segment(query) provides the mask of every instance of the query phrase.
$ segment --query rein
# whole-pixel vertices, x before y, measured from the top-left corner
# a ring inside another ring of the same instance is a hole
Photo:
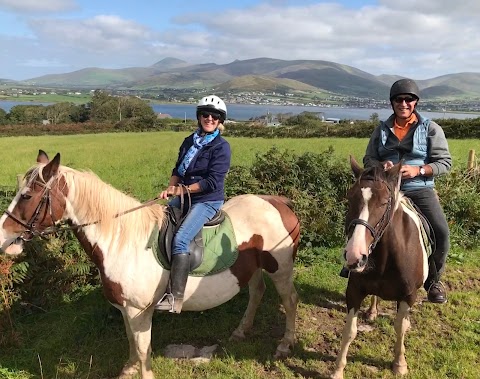
[[[387,208],[381,218],[378,222],[374,227],[364,220],[358,218],[351,220],[348,226],[347,230],[347,234],[351,235],[356,225],[361,225],[369,230],[373,238],[373,240],[368,249],[370,254],[374,249],[379,241],[382,237],[391,220],[393,216],[393,206],[395,199],[395,191],[391,187],[386,181],[382,179],[381,182],[385,184],[385,185],[389,191],[389,200],[387,204]],[[400,183],[400,179],[398,183]]]
[[[27,229],[18,237],[25,242],[31,241],[36,235],[42,238],[46,238],[47,235],[55,233],[61,230],[68,230],[79,229],[88,226],[98,224],[102,220],[98,220],[91,222],[78,225],[72,225],[67,223],[63,224],[59,224],[60,220],[55,220],[52,212],[51,189],[47,183],[37,180],[32,184],[38,184],[44,188],[44,192],[29,221],[26,222],[18,218],[6,209],[5,213],[17,223]],[[54,224],[40,231],[38,231],[36,223],[40,215],[40,212],[44,204]],[[142,203],[138,206],[118,213],[113,216],[113,218],[117,218],[152,204],[159,200],[159,196]],[[181,203],[183,212],[184,198],[183,189],[182,187]],[[190,193],[187,188],[189,202],[191,203]]]

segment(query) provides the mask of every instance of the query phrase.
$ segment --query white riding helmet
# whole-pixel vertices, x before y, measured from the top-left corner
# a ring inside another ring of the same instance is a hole
[[[197,119],[198,119],[200,111],[206,111],[215,112],[219,114],[222,122],[224,122],[226,118],[227,114],[227,109],[224,101],[217,96],[213,95],[208,96],[204,97],[198,102],[196,112]]]

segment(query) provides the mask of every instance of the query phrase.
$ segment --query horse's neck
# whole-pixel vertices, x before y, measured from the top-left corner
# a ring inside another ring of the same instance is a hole
[[[97,230],[95,234],[101,238],[111,239],[113,235],[124,234],[126,239],[131,233],[133,241],[133,234],[138,233],[146,235],[155,222],[162,222],[162,209],[160,205],[136,209],[142,205],[139,201],[124,194],[120,191],[103,182],[92,174],[73,171],[65,173],[66,181],[70,191],[67,197],[67,216],[74,224],[81,225],[87,224]]]

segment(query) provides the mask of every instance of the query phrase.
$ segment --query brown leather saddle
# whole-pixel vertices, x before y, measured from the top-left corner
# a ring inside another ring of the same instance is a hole
[[[171,263],[171,256],[173,239],[176,232],[181,225],[185,217],[180,209],[168,205],[166,209],[166,219],[162,227],[159,232],[158,242],[160,250],[160,254],[162,254],[168,263]],[[204,246],[202,235],[202,229],[200,231],[189,245],[190,271],[192,271],[200,266],[203,260]],[[225,217],[223,210],[219,210],[211,220],[204,224],[204,227],[220,225],[224,221]]]

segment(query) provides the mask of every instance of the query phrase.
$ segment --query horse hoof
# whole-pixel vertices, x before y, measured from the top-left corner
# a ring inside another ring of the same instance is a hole
[[[284,347],[279,346],[276,351],[275,356],[274,354],[274,359],[280,360],[288,357],[291,355],[291,351],[289,347],[287,346],[286,348]]]
[[[118,375],[118,379],[126,379],[130,378],[134,375],[138,373],[139,369],[139,365],[138,363],[136,364],[127,364],[122,370],[119,376]]]
[[[344,378],[343,371],[337,371],[335,372],[330,375],[330,379],[342,379]]]
[[[229,339],[231,341],[235,341],[237,342],[245,340],[246,337],[244,333],[240,331],[235,330],[232,334]]]
[[[401,365],[393,363],[392,370],[394,374],[399,375],[405,375],[408,373],[408,369],[407,365]]]

